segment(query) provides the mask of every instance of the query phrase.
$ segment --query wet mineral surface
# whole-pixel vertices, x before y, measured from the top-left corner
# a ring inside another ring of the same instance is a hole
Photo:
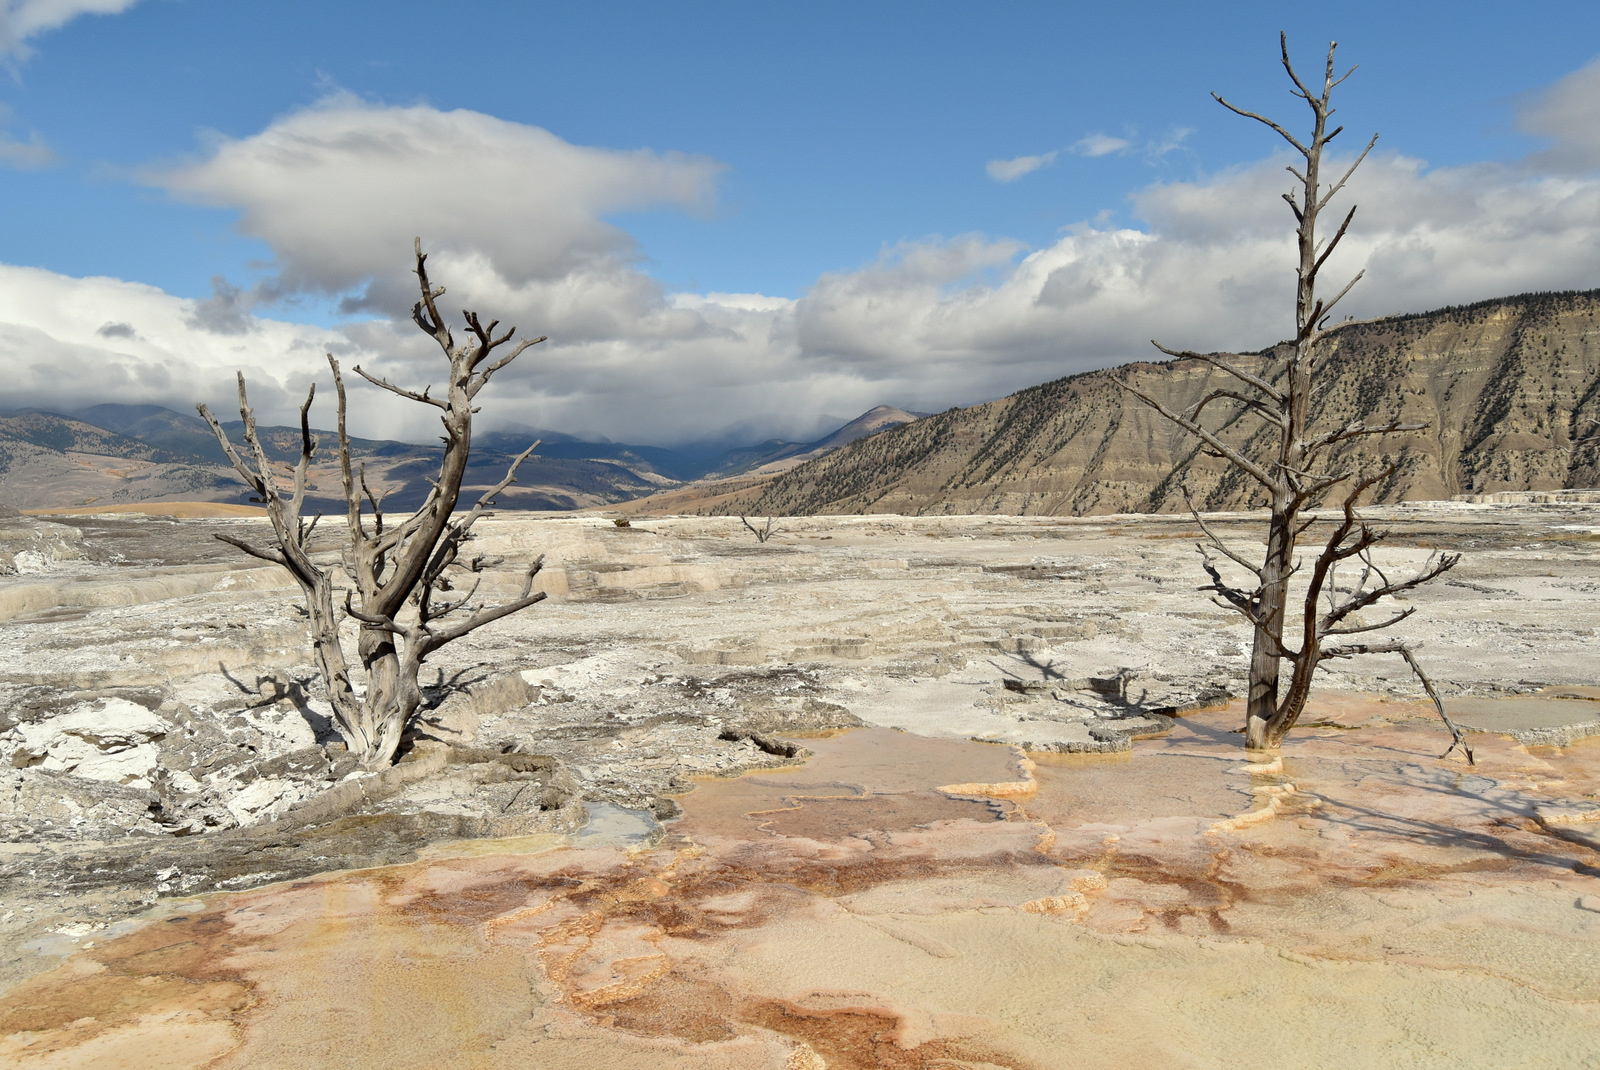
[[[1600,1028],[1600,854],[1561,824],[1600,794],[1600,743],[1531,751],[1505,740],[1478,739],[1477,766],[1437,759],[1438,731],[1373,700],[1371,725],[1309,730],[1274,763],[1248,763],[1233,737],[1237,708],[1201,712],[1123,755],[1029,758],[1012,746],[929,739],[873,728],[805,741],[816,755],[801,767],[709,782],[682,799],[684,816],[665,825],[617,820],[591,837],[479,841],[404,865],[346,872],[177,903],[126,933],[100,940],[0,997],[1,1059],[14,1066],[359,1067],[1010,1067],[1225,1066],[1245,1051],[1262,1064],[1318,1066],[1584,1066]]]

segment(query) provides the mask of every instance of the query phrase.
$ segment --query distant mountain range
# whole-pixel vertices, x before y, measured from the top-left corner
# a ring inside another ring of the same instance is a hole
[[[23,510],[183,501],[246,503],[250,495],[233,474],[208,426],[198,416],[153,405],[102,404],[65,414],[31,409],[0,412],[0,501]],[[500,508],[564,510],[623,502],[707,476],[732,475],[793,457],[814,457],[866,433],[917,417],[901,410],[880,406],[816,442],[709,443],[677,448],[587,441],[565,434],[533,430],[488,432],[476,435],[464,488],[472,494],[497,483],[514,457],[536,439],[543,440],[536,454],[520,467],[517,484],[500,495]],[[385,509],[410,510],[422,501],[438,465],[439,446],[352,438],[352,461],[365,466],[370,486],[384,495]],[[319,430],[322,446],[312,472],[309,509],[343,509],[333,433]],[[263,443],[273,459],[292,463],[301,447],[297,427],[260,427]],[[223,425],[237,443],[243,425],[234,420]]]
[[[1181,510],[1184,483],[1202,509],[1254,506],[1255,487],[1115,385],[1122,376],[1179,411],[1224,382],[1224,374],[1202,361],[1138,362],[1055,380],[992,402],[928,416],[880,406],[817,441],[698,445],[679,449],[581,440],[532,430],[481,434],[476,441],[467,489],[492,486],[516,452],[535,436],[546,440],[500,503],[506,508],[563,509],[620,504],[629,515],[670,512],[770,515],[850,513],[1083,515]],[[1358,466],[1389,459],[1398,470],[1373,492],[1380,503],[1496,492],[1588,487],[1600,485],[1600,290],[1515,296],[1357,324],[1338,334],[1324,358],[1313,397],[1313,421],[1320,426],[1395,420],[1428,424],[1427,432],[1348,443],[1334,460]],[[0,414],[0,500],[24,509],[160,501],[244,502],[245,496],[199,417],[152,406],[102,405],[69,414],[27,411]],[[352,452],[391,507],[408,508],[423,499],[438,447],[358,438]],[[1259,421],[1214,405],[1216,426],[1248,452],[1261,448]],[[337,472],[331,450],[313,474],[314,508],[339,509]],[[296,429],[263,428],[270,452],[288,462],[299,448]],[[1275,349],[1237,356],[1247,366],[1274,375]]]
[[[862,439],[771,477],[708,487],[698,501],[688,488],[660,498],[662,511],[765,515],[872,513],[1082,515],[1184,509],[1180,487],[1187,480],[1199,508],[1228,509],[1257,505],[1255,486],[1115,384],[1123,376],[1179,412],[1230,378],[1201,360],[1133,363],[1063,378],[978,406],[954,409]],[[1600,480],[1600,290],[1522,295],[1358,324],[1338,333],[1319,370],[1312,404],[1315,427],[1395,419],[1429,424],[1427,432],[1357,440],[1332,458],[1355,466],[1390,459],[1399,469],[1373,492],[1377,502],[1438,499],[1492,492],[1594,487]],[[1261,449],[1260,421],[1216,405],[1209,418],[1248,453]],[[1238,357],[1245,366],[1275,375],[1275,349]],[[630,503],[630,512],[649,513],[658,498]]]

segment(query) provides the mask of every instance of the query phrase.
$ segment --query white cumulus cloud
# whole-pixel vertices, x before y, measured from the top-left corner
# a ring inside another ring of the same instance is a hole
[[[1103,133],[1096,133],[1084,137],[1074,144],[1073,151],[1079,154],[1093,158],[1125,152],[1131,147],[1131,142],[1127,139],[1107,135]]]
[[[1525,132],[1551,139],[1551,147],[1535,156],[1531,162],[1538,167],[1571,171],[1591,171],[1600,167],[1600,58],[1563,77],[1524,107],[1518,117],[1518,126]]]
[[[25,58],[29,53],[29,39],[59,27],[83,14],[117,14],[132,6],[138,0],[0,0],[0,56],[12,59]]]
[[[1057,150],[1042,154],[1022,156],[1007,160],[991,160],[986,166],[986,172],[995,181],[1009,183],[1052,163],[1058,155]]]
[[[268,295],[304,293],[343,294],[358,290],[349,307],[397,311],[413,299],[405,262],[414,234],[423,236],[440,261],[456,263],[473,275],[492,274],[505,287],[555,286],[583,272],[607,273],[634,253],[627,233],[603,220],[608,214],[665,206],[702,210],[712,203],[721,166],[710,159],[674,152],[622,151],[573,145],[543,129],[464,110],[442,111],[425,106],[385,107],[340,95],[279,120],[257,135],[239,140],[218,140],[205,158],[149,173],[148,179],[179,197],[239,210],[239,230],[268,242],[277,257]]]
[[[916,260],[960,253],[950,242],[897,249],[889,259],[850,274],[824,277],[794,312],[805,356],[877,381],[879,393],[909,407],[932,408],[989,397],[1064,374],[1155,356],[1150,338],[1184,349],[1260,348],[1292,333],[1293,223],[1278,196],[1287,186],[1280,159],[1272,159],[1204,182],[1152,184],[1134,199],[1147,230],[1079,225],[1051,246],[1031,252],[992,278],[952,287],[911,267]],[[1351,232],[1329,264],[1330,277],[1368,272],[1340,310],[1361,316],[1405,312],[1526,291],[1600,286],[1600,180],[1528,175],[1513,165],[1427,170],[1417,161],[1395,156],[1369,160],[1349,189],[1362,206]]]
[[[0,375],[11,403],[69,410],[104,401],[154,402],[189,412],[202,399],[224,412],[234,403],[234,371],[244,371],[264,412],[280,417],[298,402],[328,349],[359,361],[364,355],[341,333],[306,325],[267,320],[255,321],[253,331],[224,339],[191,326],[194,303],[142,284],[101,277],[75,278],[36,268],[0,265]]]
[[[1189,136],[1194,133],[1193,127],[1172,127],[1167,133],[1151,140],[1145,145],[1143,152],[1147,157],[1158,158],[1183,148]]]
[[[56,154],[35,131],[26,141],[20,141],[0,130],[0,165],[20,169],[34,169],[46,167],[56,162],[57,158]]]

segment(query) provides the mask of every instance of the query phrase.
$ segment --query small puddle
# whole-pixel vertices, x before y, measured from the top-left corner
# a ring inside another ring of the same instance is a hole
[[[652,846],[660,842],[663,834],[663,827],[648,810],[628,808],[606,802],[587,802],[588,820],[576,835],[577,844],[585,848],[612,847],[626,848]]]
[[[1028,775],[1021,752],[1011,746],[922,737],[889,729],[853,729],[834,735],[800,740],[813,754],[802,767],[697,781],[696,791],[679,799],[685,813],[670,825],[675,833],[697,840],[712,837],[748,838],[764,834],[830,840],[883,832],[904,831],[950,820],[994,821],[1003,818],[1011,807],[978,791],[961,795],[937,790],[942,787],[975,789],[1026,782]]]
[[[1573,688],[1532,694],[1497,697],[1455,697],[1446,705],[1450,715],[1465,729],[1490,732],[1521,732],[1540,729],[1554,729],[1580,724],[1600,722],[1600,701],[1585,694],[1593,689]]]
[[[1038,792],[1021,806],[1024,814],[1059,831],[1089,823],[1106,824],[1136,823],[1181,814],[1220,820],[1248,811],[1254,801],[1238,755],[1199,756],[1153,749],[1136,757],[1129,753],[1106,755],[1033,754]]]

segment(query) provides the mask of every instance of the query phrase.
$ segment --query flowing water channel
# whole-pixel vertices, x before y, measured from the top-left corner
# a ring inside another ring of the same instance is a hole
[[[442,845],[411,865],[341,873],[179,904],[0,996],[0,1064],[18,1067],[232,1067],[979,1068],[1289,1066],[1597,1066],[1600,1007],[1600,856],[1583,836],[1585,806],[1600,807],[1600,742],[1530,750],[1497,736],[1477,736],[1478,766],[1439,760],[1441,732],[1392,703],[1336,702],[1273,763],[1247,762],[1238,748],[1236,708],[1200,713],[1122,756],[1028,756],[1010,747],[863,729],[803,742],[814,754],[800,767],[702,783],[665,827],[620,808],[599,808],[584,835]]]

